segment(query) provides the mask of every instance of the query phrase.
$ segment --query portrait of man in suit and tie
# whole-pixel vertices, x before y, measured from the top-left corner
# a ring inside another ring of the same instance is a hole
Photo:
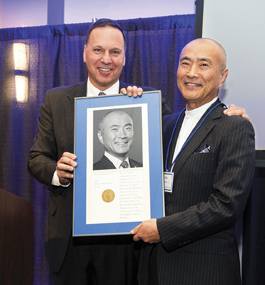
[[[136,160],[129,157],[129,152],[134,142],[135,137],[134,128],[134,122],[132,118],[126,111],[120,109],[117,109],[106,112],[103,116],[100,121],[98,125],[97,136],[98,142],[103,145],[104,149],[104,153],[100,160],[96,161],[93,165],[93,170],[116,169],[130,168],[139,167],[143,166],[142,162]],[[94,149],[98,148],[99,144],[95,142]]]

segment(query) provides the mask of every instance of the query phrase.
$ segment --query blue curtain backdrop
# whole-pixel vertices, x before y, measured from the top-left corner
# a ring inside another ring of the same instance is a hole
[[[45,259],[44,249],[48,192],[44,187],[29,175],[26,168],[29,150],[32,146],[34,137],[36,133],[40,107],[43,101],[46,91],[54,87],[73,84],[87,79],[87,71],[83,59],[83,48],[85,43],[86,33],[91,23],[21,28],[0,29],[0,158],[0,187],[28,200],[32,205],[34,213],[34,285],[52,284],[50,271]],[[178,15],[165,17],[127,20],[118,21],[124,30],[127,38],[126,64],[120,80],[138,85],[152,86],[162,91],[163,96],[172,110],[177,111],[183,108],[185,104],[177,88],[176,76],[179,54],[184,45],[194,38],[195,15]]]

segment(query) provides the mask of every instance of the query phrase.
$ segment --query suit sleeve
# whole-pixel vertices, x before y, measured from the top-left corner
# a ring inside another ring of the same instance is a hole
[[[212,187],[211,193],[207,201],[198,201],[198,203],[188,207],[182,211],[176,213],[159,219],[157,221],[158,230],[163,244],[167,251],[171,251],[188,244],[219,232],[233,226],[235,222],[242,215],[249,193],[253,177],[255,166],[255,150],[254,131],[251,123],[240,118],[232,118],[229,124],[223,122],[218,130],[220,136],[219,149],[216,162],[217,166],[211,183]],[[183,183],[191,184],[192,177],[189,177],[187,170]],[[207,175],[206,173],[204,179],[207,180]],[[198,189],[198,191],[203,191],[203,189]],[[179,200],[178,203],[183,203]]]
[[[48,92],[40,109],[40,116],[38,124],[38,130],[35,139],[34,144],[29,153],[28,170],[30,174],[47,188],[50,190],[53,188],[51,184],[53,175],[56,169],[57,160],[58,158],[57,147],[54,132],[50,98],[51,93]]]

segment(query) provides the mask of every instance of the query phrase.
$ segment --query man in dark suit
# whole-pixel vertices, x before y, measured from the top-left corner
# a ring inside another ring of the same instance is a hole
[[[30,152],[28,164],[28,170],[32,176],[45,186],[50,192],[48,207],[48,219],[45,243],[46,258],[53,273],[54,284],[67,284],[71,285],[94,284],[104,285],[111,284],[120,285],[129,284],[137,284],[136,278],[137,266],[135,253],[132,249],[132,238],[128,236],[99,237],[89,238],[72,238],[73,178],[73,170],[77,166],[76,157],[73,153],[74,129],[74,97],[96,96],[101,92],[108,94],[126,93],[135,95],[140,94],[144,91],[150,91],[155,89],[148,87],[138,88],[129,84],[119,81],[119,77],[125,62],[126,40],[122,29],[114,20],[102,19],[92,24],[87,34],[86,44],[84,48],[84,61],[87,65],[88,75],[88,80],[71,86],[55,88],[47,92],[44,103],[41,107],[37,133],[34,144]],[[162,115],[172,113],[163,100]],[[232,112],[236,114],[245,114],[244,110],[233,108]]]
[[[99,124],[99,128],[97,133],[99,141],[104,145],[105,152],[101,159],[93,165],[93,170],[112,169],[127,168],[142,167],[142,163],[141,163],[129,158],[128,155],[130,149],[133,143],[134,137],[133,120],[126,112],[119,110],[108,112],[108,113],[104,115]]]
[[[177,75],[177,80],[180,91],[187,101],[187,108],[180,113],[167,116],[163,118],[163,137],[165,168],[165,217],[145,221],[131,231],[135,241],[142,240],[146,242],[143,256],[147,257],[148,265],[143,261],[141,270],[147,270],[140,273],[140,284],[151,284],[168,285],[172,284],[201,285],[241,285],[239,256],[235,234],[235,223],[243,213],[251,186],[255,165],[255,150],[254,131],[250,122],[239,117],[228,117],[223,114],[224,106],[218,99],[219,88],[223,85],[228,74],[226,66],[226,54],[222,46],[210,39],[197,39],[185,46],[181,53]],[[149,267],[149,275],[145,274]]]
[[[28,169],[31,174],[50,191],[48,206],[48,220],[45,244],[46,257],[53,274],[54,284],[72,284],[76,285],[87,284],[97,284],[101,285],[112,284],[118,285],[131,284],[137,284],[136,278],[137,264],[134,252],[132,248],[132,237],[126,236],[79,238],[72,238],[73,184],[73,169],[77,166],[76,157],[73,153],[74,131],[74,97],[96,96],[101,92],[107,94],[119,94],[121,89],[128,89],[129,93],[142,93],[142,91],[150,91],[155,89],[148,87],[137,88],[118,80],[125,62],[126,40],[122,29],[114,20],[102,19],[91,25],[87,35],[86,44],[84,48],[84,61],[87,65],[88,75],[88,81],[65,87],[60,87],[48,91],[40,110],[40,116],[37,135],[29,156]],[[170,109],[163,103],[163,114],[171,113]]]

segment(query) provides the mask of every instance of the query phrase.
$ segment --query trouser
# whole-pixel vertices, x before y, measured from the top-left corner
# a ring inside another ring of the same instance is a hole
[[[133,249],[133,245],[131,243],[127,243],[111,242],[116,239],[112,236],[110,243],[101,244],[97,243],[87,245],[87,238],[71,238],[63,265],[58,273],[53,273],[54,285],[137,285],[137,270],[138,264],[136,256],[137,252]],[[97,241],[97,238],[93,237],[93,241]],[[116,240],[121,240],[118,236]],[[100,236],[98,240],[100,242]]]

